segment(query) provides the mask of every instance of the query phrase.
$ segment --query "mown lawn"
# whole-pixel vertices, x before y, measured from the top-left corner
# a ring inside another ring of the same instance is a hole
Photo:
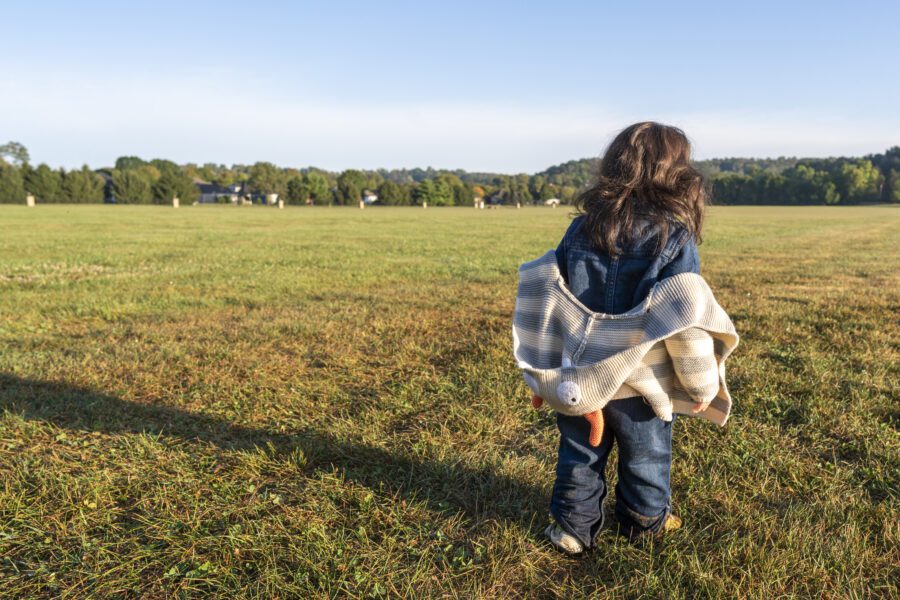
[[[633,545],[607,530],[600,548],[581,559],[566,559],[542,541],[558,440],[551,413],[533,411],[511,356],[510,329],[517,265],[555,246],[569,220],[566,209],[396,209],[66,206],[0,207],[0,595],[6,597],[218,597],[310,598],[329,597],[602,597],[884,598],[900,596],[900,383],[900,207],[713,208],[701,249],[702,270],[743,338],[728,367],[735,408],[725,428],[687,417],[676,421],[672,503],[686,525],[664,540]],[[615,485],[615,454],[608,470],[609,485]]]

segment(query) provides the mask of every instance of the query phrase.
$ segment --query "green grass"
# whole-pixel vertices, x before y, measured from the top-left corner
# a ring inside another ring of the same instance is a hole
[[[686,526],[665,539],[633,545],[608,530],[599,549],[580,559],[566,559],[543,542],[558,438],[551,413],[533,411],[511,356],[511,318],[518,265],[555,246],[569,220],[566,209],[497,210],[183,207],[2,206],[0,221],[0,595],[8,597],[489,597],[808,597],[839,598],[897,597],[900,592],[900,448],[898,394],[900,279],[900,209],[887,207],[712,208],[701,248],[702,271],[743,337],[728,369],[735,407],[726,428],[688,417],[675,422],[673,504]],[[607,478],[615,485],[615,454]]]

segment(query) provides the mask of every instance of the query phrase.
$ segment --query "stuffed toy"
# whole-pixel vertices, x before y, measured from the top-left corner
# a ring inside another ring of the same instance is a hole
[[[705,280],[696,273],[683,273],[663,279],[652,287],[644,301],[625,313],[609,314],[592,311],[581,303],[569,290],[559,272],[555,254],[552,250],[540,258],[521,265],[512,329],[514,357],[532,394],[532,404],[536,409],[546,403],[554,410],[570,416],[582,416],[591,424],[589,442],[593,447],[600,444],[604,428],[602,409],[608,402],[618,399],[641,396],[661,420],[671,421],[674,413],[700,417],[723,426],[730,415],[731,399],[725,380],[725,360],[737,346],[739,338],[729,317],[718,304]],[[698,405],[708,405],[704,410],[694,412]]]
[[[603,415],[601,410],[595,410],[582,415],[590,424],[589,444],[593,447],[599,446],[604,430],[604,422]],[[581,391],[577,383],[570,381],[564,381],[557,387],[557,395],[562,401],[572,405],[577,404],[581,399]],[[531,402],[534,409],[539,409],[543,404],[543,399],[536,394],[532,394]],[[570,359],[564,357],[563,362],[564,368],[568,368],[572,367]]]

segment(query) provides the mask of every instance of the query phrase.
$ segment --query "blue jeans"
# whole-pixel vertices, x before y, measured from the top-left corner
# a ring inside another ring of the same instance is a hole
[[[671,510],[670,473],[671,469],[672,423],[658,418],[642,397],[611,400],[603,410],[605,425],[600,445],[595,448],[588,444],[590,425],[584,417],[557,414],[557,423],[561,436],[550,512],[561,527],[581,541],[585,548],[593,546],[593,540],[603,526],[602,503],[607,494],[605,471],[608,456],[615,440],[619,445],[618,473],[615,513],[621,532],[633,539],[647,532],[659,532]]]

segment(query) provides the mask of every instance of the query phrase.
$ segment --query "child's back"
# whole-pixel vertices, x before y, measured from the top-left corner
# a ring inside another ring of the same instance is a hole
[[[706,194],[701,176],[690,165],[690,145],[681,130],[653,123],[638,123],[621,132],[610,145],[601,162],[599,180],[577,200],[582,213],[570,225],[556,251],[559,270],[573,295],[591,311],[612,314],[624,313],[642,302],[657,281],[685,272],[700,273],[697,249]],[[611,401],[603,410],[605,430],[598,447],[589,445],[590,424],[582,417],[557,414],[560,441],[551,511],[557,523],[546,531],[557,546],[571,553],[590,547],[603,524],[602,505],[606,496],[605,465],[614,441],[620,445],[615,513],[621,529],[631,538],[647,532],[655,534],[681,524],[671,513],[670,486],[672,424],[657,417],[642,396]]]
[[[612,256],[595,248],[590,238],[584,230],[585,218],[582,214],[573,220],[556,250],[557,260],[561,273],[573,294],[586,306],[596,312],[615,314],[626,312],[643,301],[654,284],[663,279],[684,272],[700,273],[699,258],[696,245],[691,235],[680,223],[671,222],[669,236],[659,251],[660,226],[649,221],[641,222],[628,246],[618,256]]]

